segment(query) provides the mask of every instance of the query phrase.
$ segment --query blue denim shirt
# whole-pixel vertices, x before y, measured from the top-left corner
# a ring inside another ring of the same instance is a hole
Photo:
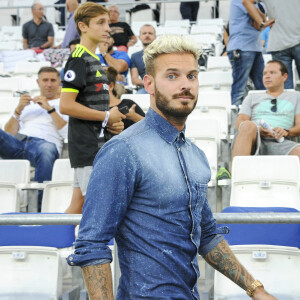
[[[120,266],[122,275],[119,284],[117,298],[121,300],[153,299],[199,299],[196,283],[200,274],[197,261],[197,253],[204,255],[210,251],[224,238],[217,234],[216,224],[207,200],[207,187],[211,174],[206,157],[201,150],[184,137],[184,132],[180,132],[167,121],[150,108],[145,118],[106,143],[99,152],[96,157],[86,196],[78,238],[75,244],[75,253],[68,257],[68,264],[82,266],[100,264],[113,258],[107,244],[114,236],[117,243]]]

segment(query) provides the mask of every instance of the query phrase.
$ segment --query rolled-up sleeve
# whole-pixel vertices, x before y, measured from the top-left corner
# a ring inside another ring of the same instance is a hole
[[[68,257],[68,263],[71,265],[83,266],[101,264],[112,260],[112,255],[108,245],[109,241],[114,238],[120,224],[125,216],[129,204],[132,198],[138,170],[136,162],[129,145],[125,140],[115,137],[103,146],[97,155],[94,162],[93,171],[88,185],[78,237],[75,243],[75,249],[74,253]]]
[[[217,228],[216,221],[210,208],[206,200],[202,211],[201,234],[201,238],[200,245],[198,253],[202,256],[204,256],[208,253],[214,248],[224,239],[223,234],[227,234],[230,230],[226,227],[221,227]]]

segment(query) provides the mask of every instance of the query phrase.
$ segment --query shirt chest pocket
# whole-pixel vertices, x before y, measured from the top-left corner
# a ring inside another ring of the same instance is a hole
[[[192,213],[195,217],[199,218],[201,215],[204,204],[207,197],[207,184],[197,183],[196,183],[193,188],[194,190],[192,194],[192,200],[191,207]]]

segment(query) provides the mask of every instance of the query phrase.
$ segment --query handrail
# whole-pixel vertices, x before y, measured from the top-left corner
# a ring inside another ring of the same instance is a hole
[[[269,212],[267,213],[214,213],[217,223],[222,224],[300,224],[300,213],[275,213]],[[40,214],[4,214],[0,215],[0,225],[79,225],[82,215],[78,214]]]

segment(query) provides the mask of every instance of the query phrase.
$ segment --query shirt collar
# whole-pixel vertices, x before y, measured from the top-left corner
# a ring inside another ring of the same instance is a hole
[[[185,138],[185,126],[184,128],[181,132],[175,127],[171,124],[165,119],[157,113],[151,108],[150,107],[146,115],[146,119],[147,121],[165,141],[169,143],[173,143],[179,139],[181,138],[183,142],[190,144],[189,140]]]

